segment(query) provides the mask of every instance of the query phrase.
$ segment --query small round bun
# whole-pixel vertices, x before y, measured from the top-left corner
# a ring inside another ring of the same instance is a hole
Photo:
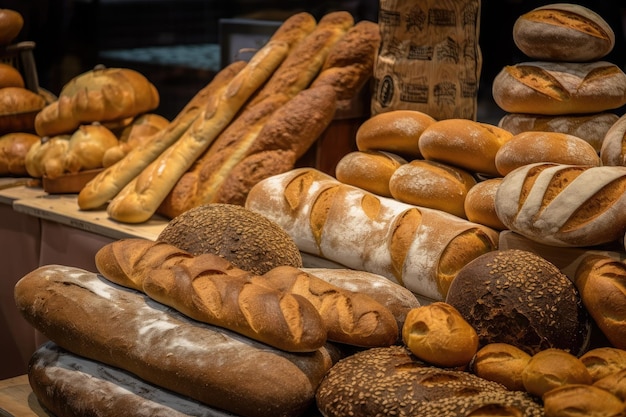
[[[467,193],[476,183],[475,178],[469,173],[462,169],[434,161],[422,160],[414,160],[397,168],[389,180],[389,189],[392,196],[399,201],[419,206],[441,210],[455,215],[462,218],[466,218],[464,203]]]
[[[499,176],[495,163],[495,155],[502,145],[513,137],[512,133],[493,125],[465,119],[446,119],[434,123],[423,132],[419,144],[420,151],[424,159],[437,161],[462,168],[472,173],[486,174],[492,176]]]
[[[552,132],[529,131],[520,133],[514,136],[499,149],[495,157],[495,162],[498,172],[503,176],[522,166],[540,162],[552,162],[561,164],[598,166],[602,164],[596,149],[586,141],[578,137],[564,133]]]
[[[496,178],[490,178],[479,182],[468,191],[464,202],[464,209],[468,220],[477,223],[487,226],[496,230],[505,230],[506,226],[501,222],[497,215],[495,207],[495,197],[498,187],[503,178]]]
[[[522,372],[522,379],[525,390],[530,393],[539,397],[552,389],[569,384],[583,384],[590,385],[592,382],[591,376],[583,363],[575,356],[563,350],[559,349],[549,348],[533,355]]]
[[[376,114],[364,122],[359,128],[356,133],[356,141],[357,149],[361,151],[374,150],[379,150],[386,151],[397,154],[409,159],[420,158],[421,154],[418,145],[422,132],[436,120],[427,114],[422,112],[410,110],[394,110],[383,113]]]
[[[549,61],[579,62],[599,60],[605,56],[615,47],[615,34],[609,24],[599,15],[593,11],[581,5],[561,3],[542,6],[520,16],[513,25],[513,40],[517,47],[530,58]]]
[[[21,31],[24,25],[24,20],[22,15],[17,11],[10,9],[0,9],[0,45],[7,45],[14,41]]]
[[[626,350],[607,346],[592,349],[582,355],[580,359],[587,368],[594,382],[619,371],[626,368]]]
[[[25,82],[23,77],[17,68],[11,65],[4,63],[0,63],[0,88],[9,87],[16,87],[25,88]]]
[[[569,384],[554,389],[547,392],[543,397],[545,415],[551,417],[593,417],[620,416],[624,415],[626,408],[625,404],[617,397],[610,392],[592,385],[578,384]]]
[[[408,163],[405,159],[399,156],[388,152],[380,151],[356,151],[347,154],[340,159],[337,164],[335,170],[335,175],[337,180],[345,184],[352,185],[381,196],[392,197],[389,187],[389,181],[394,172],[402,165]]]
[[[413,309],[408,313],[402,329],[402,339],[411,352],[417,357],[429,363],[443,367],[465,367],[475,355],[478,348],[478,337],[475,330],[463,318],[455,308],[448,304],[441,302],[434,303]]]
[[[285,265],[300,268],[302,264],[301,254],[293,239],[276,223],[262,215],[238,205],[214,203],[198,206],[187,211],[171,220],[158,236],[157,241],[162,241],[195,255],[210,253],[223,257],[239,268],[256,274],[261,275],[276,267]]]
[[[504,343],[492,343],[484,346],[477,352],[471,363],[471,370],[478,376],[482,378],[502,384],[508,389],[512,391],[521,391],[525,390],[522,379],[522,372],[530,360],[531,355],[512,345]]]
[[[590,339],[591,323],[577,291],[570,279],[566,276],[554,265],[533,252],[517,249],[491,251],[476,258],[465,265],[457,274],[451,284],[445,301],[454,306],[477,332],[481,347],[491,343],[507,343],[517,347],[531,355],[549,348],[558,348],[569,351],[577,355],[586,351]]]

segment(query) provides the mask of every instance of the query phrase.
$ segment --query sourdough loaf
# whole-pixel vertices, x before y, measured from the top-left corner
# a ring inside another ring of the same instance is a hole
[[[26,156],[31,147],[41,141],[40,137],[34,134],[23,132],[10,133],[0,136],[0,175],[5,176],[27,176],[28,172],[26,168]]]
[[[295,241],[301,251],[331,260],[347,267],[379,274],[387,277],[424,297],[441,300],[459,269],[476,256],[492,250],[497,246],[497,233],[492,229],[476,224],[441,211],[418,207],[373,194],[358,188],[341,183],[332,177],[312,168],[299,168],[280,175],[273,176],[255,185],[248,196],[246,208],[264,215],[282,226]]]
[[[395,154],[383,151],[373,151],[357,151],[351,152],[343,156],[338,162],[335,169],[335,175],[338,181],[350,185],[354,186],[384,197],[392,197],[389,185],[389,182],[394,172],[402,165],[408,163],[405,159]]]
[[[521,167],[508,174],[499,185],[495,200],[497,216],[509,229],[537,242],[555,246],[585,247],[608,243],[623,238],[626,228],[626,167],[600,166],[596,167],[557,164],[549,163],[536,163]]]
[[[35,270],[25,276],[15,286],[16,304],[23,317],[54,343],[76,355],[122,369],[147,382],[239,416],[251,417],[300,416],[313,402],[316,389],[335,359],[326,348],[307,354],[293,354],[256,342],[223,329],[203,324],[189,319],[133,290],[124,289],[93,273],[72,267],[49,265]]]

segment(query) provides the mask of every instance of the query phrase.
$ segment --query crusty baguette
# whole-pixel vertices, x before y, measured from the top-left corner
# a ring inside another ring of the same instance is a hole
[[[274,268],[261,276],[253,278],[254,282],[294,294],[298,294],[313,303],[320,314],[328,332],[328,340],[363,347],[389,346],[397,342],[399,330],[394,317],[390,310],[366,294],[343,289],[300,269],[289,266],[282,266]]]
[[[118,194],[121,189],[140,173],[149,164],[181,136],[198,116],[210,98],[222,91],[235,76],[247,64],[241,60],[228,66],[216,74],[212,81],[195,95],[169,124],[166,128],[155,134],[154,138],[144,146],[133,149],[126,154],[124,158],[104,170],[94,178],[79,192],[77,200],[80,209],[84,210],[100,208]]]
[[[267,81],[289,52],[289,46],[286,42],[270,41],[254,55],[250,62],[234,77],[221,94],[212,97],[202,113],[184,133],[181,137],[161,154],[136,177],[122,189],[118,195],[112,199],[107,208],[108,216],[115,220],[127,223],[141,223],[147,221],[155,212],[179,179],[205,151],[220,133],[233,119],[253,93]]]
[[[100,249],[95,256],[96,265],[100,273],[112,282],[142,291],[153,299],[171,307],[190,317],[203,322],[220,326],[287,351],[308,352],[318,350],[326,341],[326,331],[317,310],[311,303],[300,297],[253,283],[253,274],[237,268],[225,259],[213,254],[193,256],[166,243],[140,239],[127,239],[113,242]]]
[[[15,286],[16,305],[24,318],[53,342],[74,354],[123,369],[148,382],[243,417],[298,417],[314,403],[315,390],[335,359],[330,349],[324,348],[312,353],[289,353],[238,335],[227,330],[191,320],[136,291],[123,288],[93,273],[67,266],[49,265],[37,269],[23,277]]]

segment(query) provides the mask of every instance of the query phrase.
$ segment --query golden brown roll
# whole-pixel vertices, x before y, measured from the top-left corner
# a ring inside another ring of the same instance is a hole
[[[594,382],[594,386],[605,390],[610,392],[626,403],[626,368],[623,368],[620,370],[612,373]]]
[[[576,356],[562,349],[549,348],[534,354],[522,372],[522,380],[525,390],[530,393],[540,397],[552,389],[569,384],[582,384],[591,385],[592,381],[591,376],[586,367]]]
[[[404,343],[415,356],[429,363],[444,367],[465,367],[475,355],[478,348],[478,337],[474,329],[459,313],[453,306],[443,302],[436,302],[431,304],[412,309],[407,315],[402,331],[402,338]]]
[[[592,349],[582,355],[580,359],[587,368],[594,382],[616,372],[626,368],[626,350],[607,346]]]
[[[390,197],[392,196],[389,186],[390,179],[395,171],[402,165],[408,163],[405,159],[399,156],[388,152],[371,150],[373,151],[355,151],[347,154],[338,161],[335,171],[335,176],[339,182],[357,187],[381,196]]]
[[[591,385],[579,384],[569,384],[550,390],[543,395],[544,409],[546,417],[591,417],[620,416],[624,415],[626,406],[619,398],[607,391]]]
[[[495,197],[498,187],[503,179],[502,178],[490,178],[476,183],[467,193],[464,203],[464,209],[468,220],[474,222],[490,227],[496,230],[504,230],[508,228],[500,221],[497,215],[495,207]]]
[[[17,87],[0,88],[0,134],[19,132],[23,132],[34,133],[34,123],[37,113],[46,105],[45,100],[42,96],[25,88]]]
[[[362,151],[371,150],[380,150],[398,154],[410,159],[422,157],[419,147],[420,136],[426,128],[436,121],[435,119],[423,112],[411,110],[395,110],[377,114],[371,117],[362,124],[357,131],[356,136],[356,141],[357,149]]]
[[[18,11],[4,8],[0,10],[0,45],[8,45],[16,38],[23,28],[24,22],[23,16]]]
[[[471,370],[478,376],[482,378],[502,384],[508,389],[512,391],[521,391],[525,390],[522,379],[522,372],[530,360],[531,355],[515,346],[505,343],[490,343],[478,350],[471,363]]]
[[[23,77],[19,70],[13,66],[6,63],[0,63],[0,88],[9,87],[16,87],[25,88],[25,82]]]
[[[0,176],[27,176],[28,172],[26,168],[26,156],[31,147],[41,141],[40,137],[34,134],[21,132],[10,133],[0,136]]]
[[[420,138],[419,147],[421,153],[425,159],[438,161],[462,168],[474,173],[487,174],[493,176],[499,176],[495,163],[495,155],[502,145],[513,137],[511,133],[494,125],[463,119],[448,119],[435,122],[424,130]]]
[[[595,166],[601,166],[601,161],[597,152],[591,144],[581,138],[568,134],[556,132],[548,132],[530,131],[520,133],[514,136],[499,149],[495,157],[495,163],[499,173],[504,176],[515,169],[525,165],[541,162],[552,162],[560,164]]]
[[[462,218],[466,218],[464,203],[467,193],[476,183],[475,178],[467,171],[447,164],[434,161],[418,159],[412,161],[397,168],[389,180],[389,189],[391,194],[395,199],[410,204],[444,211]]]

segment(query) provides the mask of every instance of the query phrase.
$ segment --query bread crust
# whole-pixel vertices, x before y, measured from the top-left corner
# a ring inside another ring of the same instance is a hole
[[[383,151],[355,151],[345,155],[338,161],[335,171],[335,176],[337,180],[343,183],[354,186],[384,197],[392,197],[389,185],[389,182],[394,172],[402,165],[408,163],[405,159],[397,155]]]
[[[495,206],[495,198],[498,187],[503,179],[496,176],[496,178],[491,178],[477,182],[467,193],[464,203],[464,207],[467,218],[470,221],[485,225],[496,230],[505,230],[507,228],[498,217]]]

